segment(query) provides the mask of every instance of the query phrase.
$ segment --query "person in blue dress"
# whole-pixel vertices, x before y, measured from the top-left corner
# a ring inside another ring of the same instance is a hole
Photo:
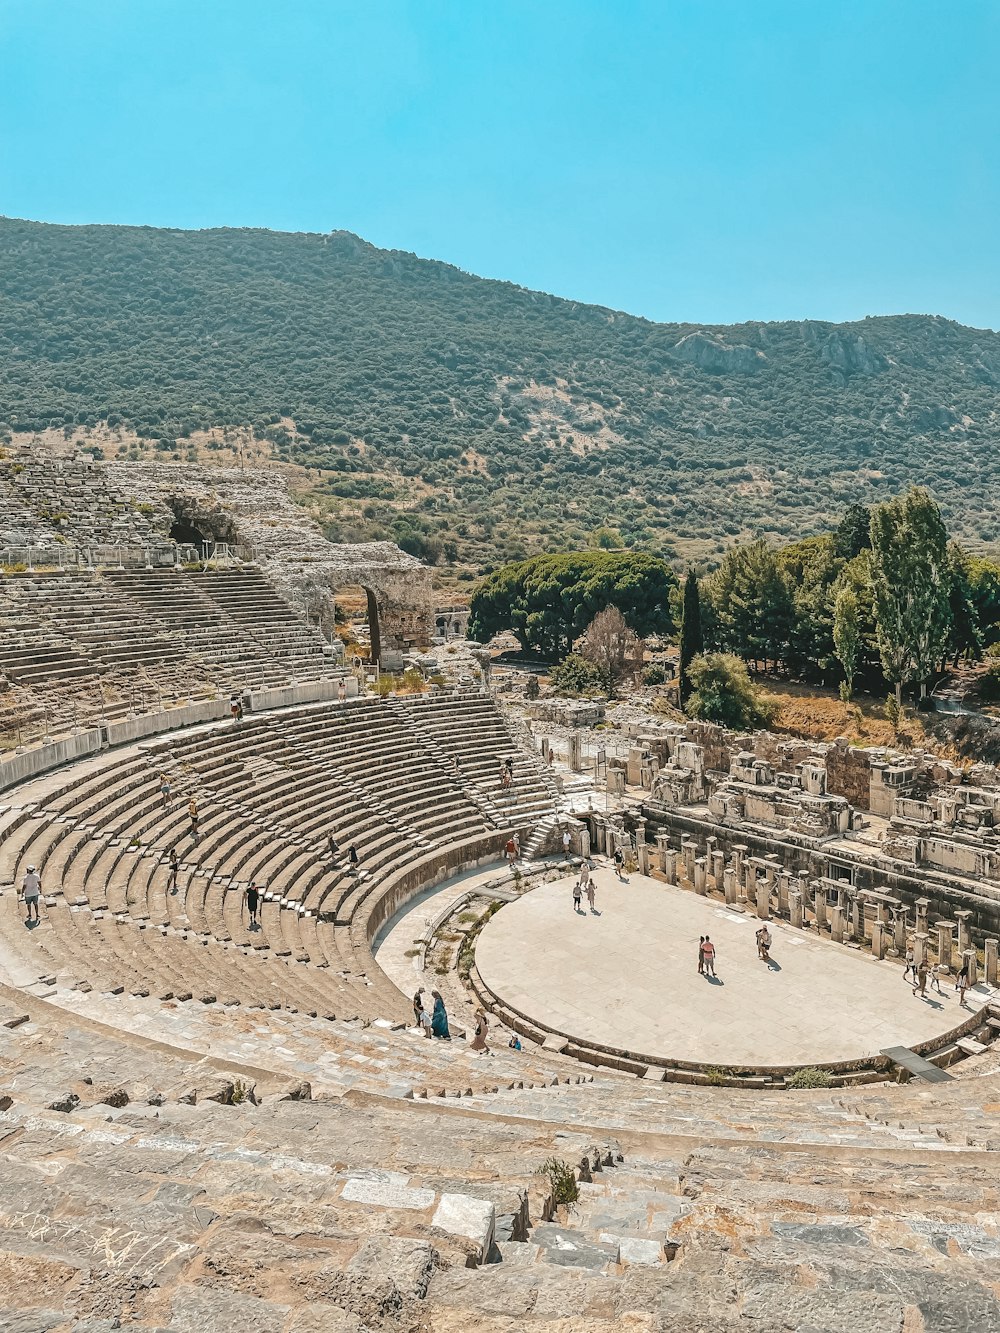
[[[432,993],[433,1002],[432,1029],[434,1037],[450,1040],[450,1034],[445,1006],[441,994],[435,989]]]

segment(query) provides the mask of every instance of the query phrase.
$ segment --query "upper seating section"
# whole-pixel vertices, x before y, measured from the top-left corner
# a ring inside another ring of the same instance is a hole
[[[167,570],[14,573],[0,581],[0,674],[14,685],[37,694],[37,711],[49,714],[51,731],[64,722],[84,723],[114,712],[116,698],[135,705],[136,690],[142,692],[145,707],[156,707],[158,697],[182,697],[208,689],[239,690],[314,679],[334,674],[335,663],[320,634],[287,604],[258,570],[242,568],[223,571]]]

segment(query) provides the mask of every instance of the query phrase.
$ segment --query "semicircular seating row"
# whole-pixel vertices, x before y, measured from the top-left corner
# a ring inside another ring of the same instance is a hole
[[[0,880],[16,884],[30,863],[41,871],[47,909],[41,929],[11,932],[39,973],[68,973],[80,987],[273,1008],[281,1007],[340,1017],[400,1016],[401,995],[373,962],[363,918],[388,883],[426,858],[436,870],[500,848],[508,829],[529,827],[554,808],[551,780],[536,758],[518,748],[492,701],[477,694],[401,702],[364,699],[297,709],[172,735],[90,762],[8,793],[0,836]],[[243,891],[252,882],[264,889],[259,931],[249,929]],[[516,787],[501,794],[497,779],[501,758],[516,753]],[[199,837],[192,836],[188,802],[198,803]],[[359,852],[359,873],[353,872],[346,855],[351,845]],[[161,773],[171,781],[170,797],[160,795]],[[174,878],[168,860],[173,848],[180,864]],[[16,911],[9,893],[5,913]],[[331,835],[341,850],[331,854]]]

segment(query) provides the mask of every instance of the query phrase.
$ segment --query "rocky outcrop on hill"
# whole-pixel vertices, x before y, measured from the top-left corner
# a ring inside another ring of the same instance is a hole
[[[741,374],[752,374],[767,360],[764,353],[743,344],[729,345],[703,332],[695,332],[684,337],[672,349],[673,356],[697,366],[701,369],[714,374],[734,373]]]

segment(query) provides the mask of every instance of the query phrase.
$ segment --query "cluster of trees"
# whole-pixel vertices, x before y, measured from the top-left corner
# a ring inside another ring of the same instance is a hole
[[[572,651],[574,643],[602,610],[618,608],[629,630],[642,638],[655,633],[669,634],[673,628],[672,601],[678,580],[663,559],[648,553],[594,551],[540,556],[504,567],[481,582],[470,601],[469,636],[483,642],[504,630],[513,631],[523,650],[555,663]]]
[[[60,227],[0,218],[0,434],[106,422],[136,433],[161,457],[184,456],[191,433],[212,426],[252,427],[278,457],[320,470],[312,497],[328,513],[332,537],[394,537],[431,559],[493,565],[534,552],[616,542],[669,554],[680,539],[715,559],[726,544],[754,530],[783,541],[817,529],[829,518],[831,495],[879,503],[915,479],[934,488],[957,536],[990,541],[1000,537],[1000,516],[989,498],[1000,482],[1000,433],[995,406],[1000,374],[1000,335],[931,318],[904,315],[842,325],[794,322],[708,328],[648,321],[482,279],[406,254],[381,251],[348,234],[313,235],[244,230],[175,231],[124,227]]]
[[[699,613],[705,645],[759,666],[779,668],[820,681],[840,678],[849,697],[857,677],[870,686],[889,682],[899,699],[905,687],[925,685],[946,660],[977,655],[1000,639],[1000,564],[968,555],[956,541],[950,541],[937,503],[925,489],[913,487],[902,495],[872,509],[851,505],[835,531],[776,549],[762,538],[732,549],[700,587]]]

